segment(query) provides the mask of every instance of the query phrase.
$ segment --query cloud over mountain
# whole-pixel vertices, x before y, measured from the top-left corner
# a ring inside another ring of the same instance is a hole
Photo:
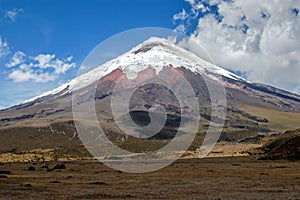
[[[197,52],[197,48],[193,44],[197,43],[203,47],[217,64],[228,69],[241,72],[246,74],[249,80],[262,82],[291,91],[300,93],[300,81],[299,77],[300,71],[300,1],[289,0],[282,2],[275,0],[264,1],[252,0],[233,0],[229,1],[213,0],[202,1],[190,0],[186,0],[191,6],[190,11],[183,10],[181,13],[175,15],[173,19],[183,30],[182,25],[185,25],[185,29],[190,26],[192,21],[196,21],[197,26],[191,36],[187,45],[189,49],[201,55],[201,52]]]

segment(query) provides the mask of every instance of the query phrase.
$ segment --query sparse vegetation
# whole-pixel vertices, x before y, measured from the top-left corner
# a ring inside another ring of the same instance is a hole
[[[54,162],[38,163],[33,166],[37,169],[33,171],[22,170],[27,168],[31,165],[27,163],[14,163],[4,164],[3,171],[11,170],[13,175],[8,174],[0,175],[0,194],[2,199],[97,199],[105,199],[109,198],[120,199],[214,199],[236,199],[237,197],[243,199],[297,199],[300,191],[299,184],[300,177],[298,172],[299,166],[299,162],[278,161],[266,160],[262,161],[258,160],[253,157],[228,157],[224,158],[188,159],[181,159],[166,168],[151,173],[139,174],[120,173],[120,172],[109,168],[104,165],[92,160],[70,161],[65,162],[67,169],[49,170],[62,162]],[[49,169],[43,167],[46,163]]]
[[[280,159],[299,160],[300,160],[300,129],[292,131],[287,131],[283,134],[282,135],[270,138],[269,141],[264,144],[262,148],[264,155],[261,159],[272,159],[276,160]]]
[[[300,115],[299,111],[298,113],[278,111],[270,109],[258,107],[243,105],[240,109],[245,111],[253,115],[262,117],[267,119],[269,121],[266,123],[259,123],[260,126],[265,127],[272,130],[292,130],[300,128]]]

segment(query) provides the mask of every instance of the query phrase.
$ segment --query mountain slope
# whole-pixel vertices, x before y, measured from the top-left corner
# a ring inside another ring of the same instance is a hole
[[[151,38],[128,52],[102,65],[87,73],[82,75],[67,83],[53,90],[28,100],[22,103],[23,104],[29,103],[41,98],[49,96],[65,94],[84,87],[92,83],[109,74],[114,70],[119,69],[126,74],[127,78],[134,79],[138,73],[146,69],[150,66],[155,69],[157,74],[165,66],[171,65],[176,68],[183,66],[192,72],[201,74],[205,74],[218,81],[218,77],[223,76],[235,80],[247,81],[240,77],[239,77],[232,73],[214,65],[179,47],[165,39],[157,38]]]
[[[195,74],[203,75],[207,76],[213,80],[218,81],[225,85],[229,90],[237,90],[253,98],[261,99],[268,104],[274,104],[276,109],[283,109],[299,111],[300,107],[296,105],[300,103],[300,98],[299,96],[267,85],[255,83],[251,83],[232,73],[214,65],[179,47],[165,39],[157,38],[151,38],[124,54],[94,69],[87,73],[82,75],[67,83],[53,90],[28,100],[17,106],[22,107],[33,105],[33,104],[68,94],[70,94],[75,90],[81,89],[113,72],[117,69],[125,73],[128,79],[134,79],[140,71],[146,70],[149,66],[154,69],[158,73],[166,66],[171,66],[174,68],[184,68]],[[239,101],[243,99],[235,98]]]
[[[152,38],[135,47],[128,52],[92,70],[53,90],[34,98],[28,100],[16,106],[0,111],[0,134],[5,133],[12,129],[21,134],[28,134],[28,130],[24,131],[24,127],[33,127],[35,131],[42,127],[54,127],[63,122],[73,122],[72,107],[72,95],[75,90],[83,93],[96,82],[97,86],[95,98],[100,123],[113,140],[121,141],[125,138],[114,122],[110,105],[112,92],[115,86],[122,80],[140,82],[153,79],[164,70],[172,70],[183,75],[189,82],[197,96],[201,110],[201,118],[199,133],[207,129],[209,121],[212,120],[209,93],[205,80],[212,84],[222,84],[226,87],[227,105],[227,115],[225,122],[224,133],[232,133],[222,136],[223,140],[237,141],[255,135],[259,132],[266,132],[271,131],[263,125],[268,123],[270,119],[249,113],[242,109],[246,105],[278,112],[300,113],[300,96],[266,85],[250,82],[200,58],[194,54],[180,47],[165,39],[157,38]],[[154,107],[157,102],[165,108],[168,114],[168,124],[158,136],[151,139],[169,139],[173,137],[173,133],[178,127],[180,105],[172,93],[165,88],[154,85],[150,85],[135,92],[130,103],[131,114],[137,123],[143,124],[147,119],[147,112]],[[66,135],[66,140],[72,139],[75,131],[74,126]],[[42,133],[35,133],[45,138],[40,144],[42,148],[47,138],[47,131]],[[178,88],[182,87],[182,83],[174,78],[173,86]],[[61,129],[49,132],[63,134]],[[124,92],[128,86],[123,85]],[[154,101],[156,97],[160,98],[155,102]],[[17,146],[17,143],[9,147]],[[218,120],[215,116],[213,120]]]

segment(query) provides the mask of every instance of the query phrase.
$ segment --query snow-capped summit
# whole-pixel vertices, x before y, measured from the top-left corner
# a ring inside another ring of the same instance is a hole
[[[171,41],[163,38],[152,37],[120,56],[105,63],[86,73],[79,76],[67,83],[62,85],[55,89],[23,102],[22,104],[27,103],[46,96],[59,94],[62,95],[84,87],[100,79],[115,70],[118,69],[125,73],[128,79],[134,79],[138,73],[150,67],[154,68],[157,74],[165,66],[171,66],[175,68],[180,67],[184,67],[195,73],[204,74],[217,81],[223,76],[234,80],[247,81],[242,78],[232,73],[206,61],[194,54],[178,46]]]
[[[16,121],[30,120],[34,118],[43,119],[48,123],[48,116],[54,120],[61,120],[61,118],[72,119],[72,98],[75,90],[82,96],[89,90],[89,86],[95,87],[95,83],[97,83],[95,98],[97,103],[105,103],[109,102],[112,92],[119,81],[124,80],[123,89],[129,89],[132,85],[126,85],[126,78],[129,79],[129,83],[133,82],[138,84],[151,79],[165,67],[174,69],[184,76],[190,83],[201,105],[208,105],[211,101],[209,92],[203,80],[204,75],[210,83],[221,83],[225,86],[227,102],[230,107],[238,108],[242,105],[248,105],[283,111],[300,112],[300,96],[266,85],[258,83],[251,83],[232,73],[202,59],[193,53],[177,45],[172,41],[161,38],[150,38],[127,52],[105,63],[100,65],[92,70],[79,76],[67,83],[62,85],[55,89],[33,98],[13,107],[0,111],[0,117],[4,118],[0,122],[0,127],[12,124]],[[155,93],[155,86],[151,89],[143,90],[141,94],[145,101],[151,100],[152,96],[147,96],[149,90],[152,95],[160,94]],[[173,111],[176,106],[169,93],[162,97],[165,100],[171,99],[168,109]],[[145,103],[135,104],[134,100],[130,108],[139,109],[143,106],[146,108],[151,104]],[[180,88],[181,82],[174,79],[173,85]],[[139,96],[135,99],[142,99]],[[88,96],[86,100],[91,100]]]

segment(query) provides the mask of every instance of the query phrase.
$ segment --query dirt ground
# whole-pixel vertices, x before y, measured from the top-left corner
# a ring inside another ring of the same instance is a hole
[[[111,199],[220,199],[300,199],[300,161],[295,162],[285,161],[265,161],[258,160],[254,157],[242,157],[231,157],[196,159],[181,159],[177,161],[170,166],[155,172],[143,174],[131,174],[113,170],[98,162],[93,160],[71,161],[64,162],[67,169],[47,170],[46,166],[51,169],[59,162],[48,162],[35,164],[29,163],[5,163],[0,166],[1,171],[11,171],[11,174],[0,174],[0,199]],[[27,170],[31,166],[35,167],[34,171]]]

